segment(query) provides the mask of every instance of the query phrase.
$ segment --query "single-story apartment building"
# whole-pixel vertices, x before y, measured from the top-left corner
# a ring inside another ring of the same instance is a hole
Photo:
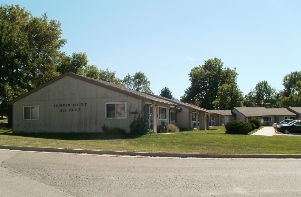
[[[165,98],[128,89],[122,86],[70,73],[66,73],[31,91],[15,99],[9,103],[13,109],[12,120],[13,132],[63,132],[67,133],[72,132],[102,132],[102,126],[105,125],[111,128],[116,127],[123,129],[128,130],[130,125],[138,115],[143,116],[149,128],[157,133],[157,126],[174,123],[181,127],[190,128],[199,127],[199,129],[207,129],[207,110],[191,105]]]
[[[272,126],[273,124],[274,123],[279,122],[284,119],[296,119],[296,114],[290,111],[286,108],[275,108],[255,107],[234,107],[232,111],[234,115],[234,119],[237,120],[247,121],[251,119],[259,119],[263,125],[268,126]]]
[[[234,117],[231,111],[232,110],[209,110],[209,119],[210,125],[215,126],[221,126],[227,124],[229,121],[234,120]]]

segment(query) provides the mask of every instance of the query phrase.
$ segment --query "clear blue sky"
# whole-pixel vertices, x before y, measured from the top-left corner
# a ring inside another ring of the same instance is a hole
[[[49,18],[60,21],[63,32],[62,38],[67,39],[67,43],[63,49],[69,56],[74,52],[86,52],[90,65],[94,65],[103,70],[108,69],[116,72],[117,77],[123,79],[128,73],[132,75],[136,72],[142,71],[151,83],[151,90],[158,95],[163,87],[169,87],[174,97],[179,99],[190,85],[188,75],[193,67],[203,64],[205,60],[216,57],[221,59],[224,63],[224,67],[235,68],[239,75],[237,81],[241,91],[246,95],[260,81],[267,80],[270,85],[277,90],[283,89],[282,81],[284,76],[294,71],[301,71],[301,0],[229,0],[225,1],[215,0],[101,0],[45,0],[41,1],[33,0],[0,0],[1,5],[10,4],[17,4],[29,11],[34,16],[41,17],[46,11]]]

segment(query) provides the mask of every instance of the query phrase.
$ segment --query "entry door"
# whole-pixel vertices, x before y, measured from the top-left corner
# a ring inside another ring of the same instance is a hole
[[[146,104],[144,107],[144,118],[147,128],[149,128],[149,130],[152,126],[153,122],[152,109],[152,105],[150,104]]]
[[[177,123],[176,114],[176,112],[172,111],[170,113],[170,121],[169,122],[173,124]]]
[[[226,116],[224,118],[225,123],[224,121],[224,125],[225,125],[229,122],[229,118],[230,117]]]

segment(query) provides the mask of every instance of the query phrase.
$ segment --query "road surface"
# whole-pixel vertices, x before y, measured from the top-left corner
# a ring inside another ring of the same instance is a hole
[[[40,196],[59,197],[81,196],[171,196],[283,196],[301,196],[301,159],[224,159],[164,158],[113,156],[106,156],[79,154],[29,152],[0,150],[0,197]]]

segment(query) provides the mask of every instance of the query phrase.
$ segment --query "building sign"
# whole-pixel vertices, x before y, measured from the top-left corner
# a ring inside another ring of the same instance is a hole
[[[59,112],[80,112],[82,107],[86,107],[87,105],[87,103],[62,103],[64,104],[60,103],[62,104],[54,104],[54,107],[59,109]]]

